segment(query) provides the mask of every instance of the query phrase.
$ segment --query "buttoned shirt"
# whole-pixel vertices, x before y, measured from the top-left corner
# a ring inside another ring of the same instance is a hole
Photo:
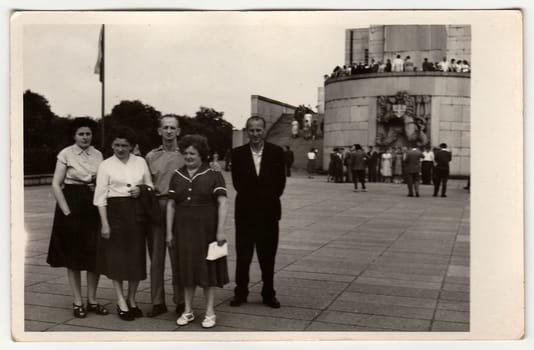
[[[169,184],[174,172],[174,170],[182,168],[184,164],[184,159],[182,154],[178,148],[171,151],[167,151],[161,146],[151,151],[146,155],[146,159],[152,178],[157,196],[164,196],[168,195],[169,188]]]
[[[153,188],[153,185],[148,167],[144,159],[141,157],[130,154],[128,161],[124,163],[114,155],[108,158],[101,163],[98,170],[93,204],[100,207],[107,205],[107,198],[118,197],[130,197],[131,195],[129,191],[134,187],[143,183]]]
[[[257,175],[259,176],[261,168],[261,161],[264,148],[263,145],[259,152],[254,151],[251,146],[251,148],[252,156],[256,172]]]
[[[74,144],[63,149],[57,156],[57,160],[66,166],[66,173],[64,181],[65,184],[89,184],[94,182],[94,177],[96,174],[99,166],[103,159],[101,152],[91,146],[85,149],[80,148],[78,145]]]

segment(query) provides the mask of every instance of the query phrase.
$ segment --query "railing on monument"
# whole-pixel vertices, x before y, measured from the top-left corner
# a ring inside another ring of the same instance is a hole
[[[438,77],[451,77],[470,78],[471,72],[451,72],[429,71],[415,71],[413,72],[384,72],[362,73],[358,74],[346,75],[335,77],[330,77],[325,80],[325,85],[335,82],[350,80],[377,78],[402,77],[404,76],[407,77],[429,76]]]

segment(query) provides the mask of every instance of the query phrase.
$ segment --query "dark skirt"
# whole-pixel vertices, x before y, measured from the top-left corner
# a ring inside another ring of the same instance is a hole
[[[218,219],[217,206],[213,205],[184,206],[176,205],[174,224],[173,230],[175,245],[175,249],[171,252],[175,257],[175,273],[173,277],[173,284],[185,287],[199,286],[202,287],[221,287],[229,282],[226,256],[211,262],[206,259],[209,243],[216,240],[217,223]]]
[[[65,267],[74,270],[83,270],[94,272],[96,263],[96,254],[97,240],[100,230],[100,221],[97,208],[92,203],[94,194],[90,187],[85,185],[65,185],[63,191],[67,203],[71,212],[68,216],[65,216],[57,204],[56,205],[52,230],[47,259],[47,263],[54,267]]]
[[[107,203],[107,215],[110,228],[110,239],[104,239],[99,235],[97,254],[97,272],[104,275],[113,280],[120,280],[137,281],[146,279],[146,244],[145,246],[147,224],[145,220],[136,215],[136,199],[124,197],[117,198],[108,198]]]

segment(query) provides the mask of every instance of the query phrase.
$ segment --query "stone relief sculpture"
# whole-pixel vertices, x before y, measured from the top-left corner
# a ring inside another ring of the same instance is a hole
[[[410,143],[414,143],[418,146],[424,146],[429,144],[430,140],[431,95],[410,95],[405,91],[401,91],[393,96],[379,96],[377,99],[377,126],[376,145],[381,147],[406,146]]]

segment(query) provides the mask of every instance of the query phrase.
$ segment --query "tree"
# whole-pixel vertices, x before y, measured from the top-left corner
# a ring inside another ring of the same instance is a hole
[[[194,120],[205,127],[204,135],[208,138],[210,146],[211,152],[217,152],[221,157],[225,154],[226,150],[232,147],[232,132],[233,126],[223,118],[224,113],[216,111],[212,108],[203,107],[201,106],[199,111],[197,111]]]
[[[109,147],[111,140],[113,129],[119,126],[126,126],[132,128],[136,133],[141,154],[145,154],[159,144],[161,140],[156,131],[159,124],[159,119],[162,114],[153,107],[142,103],[141,101],[136,100],[134,101],[122,101],[112,109],[111,114],[105,117],[104,120],[105,153],[109,153]]]

